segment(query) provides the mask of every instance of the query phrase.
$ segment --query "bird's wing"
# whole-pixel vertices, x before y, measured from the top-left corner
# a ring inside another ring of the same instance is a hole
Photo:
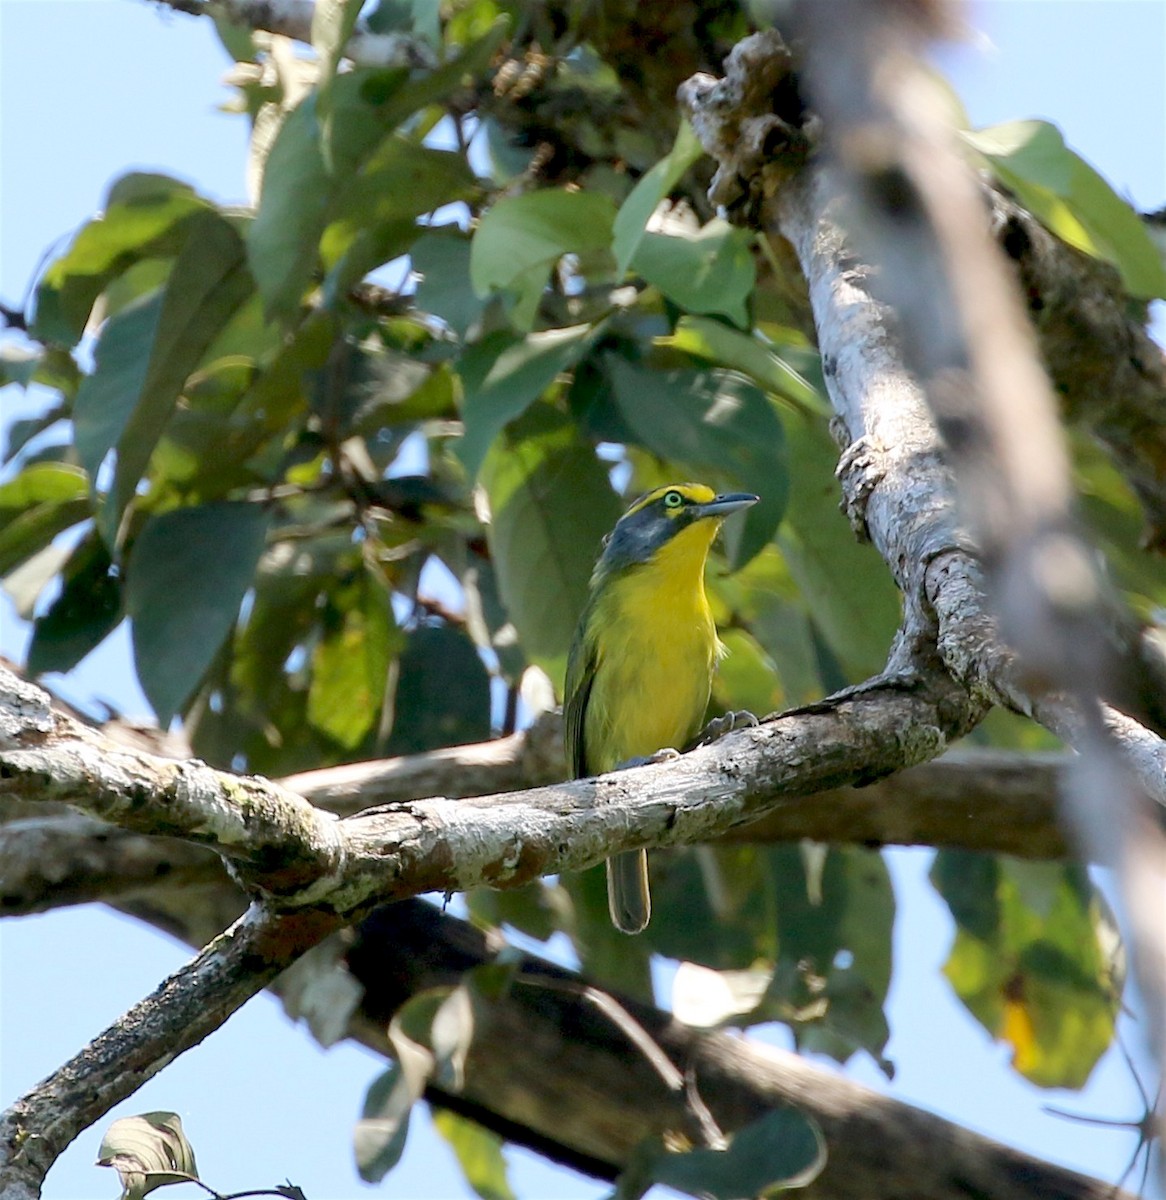
[[[586,627],[583,623],[571,648],[566,675],[564,714],[564,741],[567,763],[573,777],[580,778],[589,774],[584,736],[584,726],[587,707],[595,677],[597,661],[597,646],[594,639],[586,637]]]

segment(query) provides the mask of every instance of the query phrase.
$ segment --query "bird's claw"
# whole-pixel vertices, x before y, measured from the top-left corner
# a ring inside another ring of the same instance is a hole
[[[697,745],[706,745],[713,742],[730,733],[746,728],[754,727],[759,724],[758,718],[750,712],[742,710],[727,712],[723,715],[709,721],[700,734],[697,740]]]

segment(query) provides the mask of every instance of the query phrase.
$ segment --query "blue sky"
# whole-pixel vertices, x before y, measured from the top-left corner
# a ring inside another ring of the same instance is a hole
[[[19,304],[45,250],[94,211],[110,179],[132,167],[170,171],[222,202],[243,201],[246,132],[243,120],[216,110],[230,95],[219,83],[227,64],[207,23],[169,14],[140,0],[0,0],[0,301]],[[998,0],[971,9],[978,36],[940,56],[977,124],[1037,115],[1056,121],[1072,146],[1143,209],[1166,204],[1166,4],[1159,0]],[[369,1193],[351,1167],[350,1132],[366,1085],[381,1070],[380,1060],[348,1045],[323,1053],[262,996],[111,1115],[170,1108],[182,1113],[205,1179],[222,1191],[272,1185],[290,1177],[314,1200],[345,1200]],[[1115,1052],[1105,1057],[1084,1094],[1041,1093],[1000,1069],[1008,1055],[963,1014],[939,973],[951,938],[951,921],[925,882],[928,854],[901,850],[892,856],[899,901],[889,1055],[899,1066],[892,1093],[1041,1156],[1113,1179],[1122,1172],[1135,1141],[1132,1135],[1073,1124],[1041,1112],[1042,1103],[1108,1117],[1137,1118],[1141,1110],[1126,1068]],[[186,948],[100,909],[85,908],[0,926],[0,1100],[5,1104],[69,1056],[188,957]],[[393,1196],[441,1200],[468,1195],[452,1157],[422,1118],[411,1134],[404,1164],[386,1182]],[[90,657],[59,689],[77,701],[107,698],[134,716],[148,711],[129,673],[126,640],[119,637]],[[51,1173],[46,1193],[50,1200],[85,1200],[116,1193],[116,1180],[92,1167],[101,1135],[98,1128],[83,1134]],[[514,1189],[524,1200],[604,1196],[602,1184],[553,1170],[532,1156],[512,1151]],[[26,638],[5,599],[0,610],[0,651],[19,658]],[[0,398],[5,423],[40,402],[9,392]],[[862,1082],[888,1090],[872,1063],[859,1059],[850,1073]]]

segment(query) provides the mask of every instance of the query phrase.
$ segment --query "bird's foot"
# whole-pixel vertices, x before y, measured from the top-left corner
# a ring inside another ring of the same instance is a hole
[[[634,756],[617,764],[615,770],[622,770],[673,761],[680,757],[680,752],[670,746],[655,751],[652,755],[640,756]]]
[[[696,739],[695,745],[707,745],[730,733],[743,729],[757,726],[759,722],[757,717],[749,711],[728,711],[723,715],[709,721]]]

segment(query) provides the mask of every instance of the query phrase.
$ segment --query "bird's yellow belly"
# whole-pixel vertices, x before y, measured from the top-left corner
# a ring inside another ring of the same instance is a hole
[[[620,596],[619,612],[614,612],[601,637],[595,677],[585,719],[584,743],[587,748],[587,767],[593,774],[610,770],[631,757],[647,756],[664,747],[683,748],[700,729],[708,703],[717,646],[715,629],[701,589],[693,604],[661,605],[658,592],[643,598],[653,606],[649,618],[637,611],[641,599],[634,588]]]

